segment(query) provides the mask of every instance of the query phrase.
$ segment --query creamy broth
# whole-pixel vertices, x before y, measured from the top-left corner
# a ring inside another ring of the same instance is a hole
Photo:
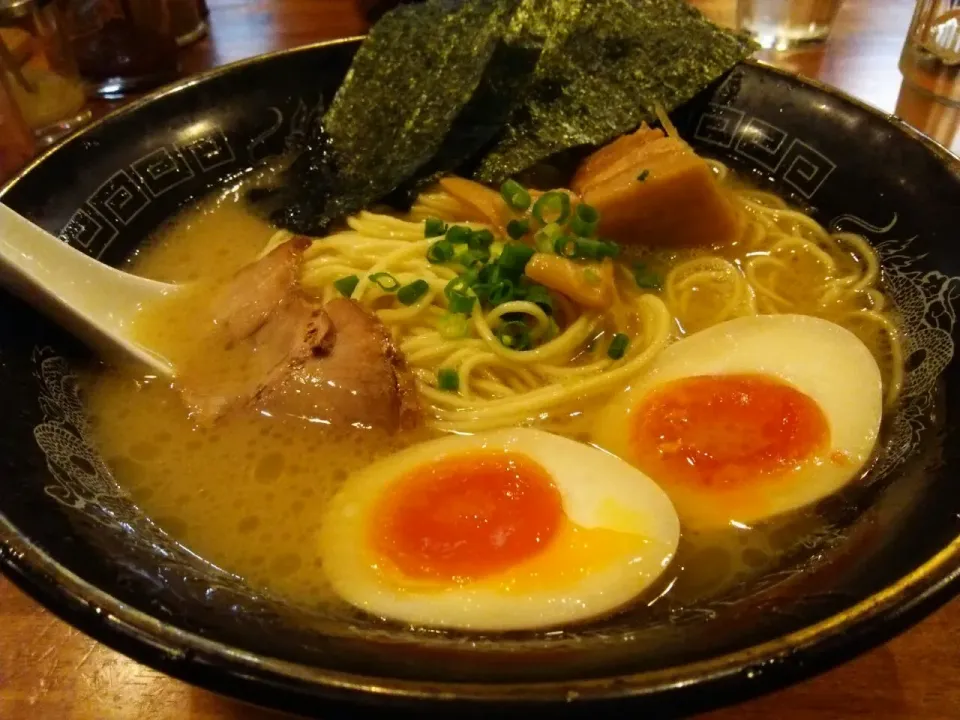
[[[252,587],[325,612],[346,607],[325,583],[317,549],[318,522],[327,503],[350,473],[398,449],[442,433],[427,429],[390,436],[377,432],[338,429],[253,413],[234,413],[210,428],[198,425],[189,418],[179,394],[163,379],[144,377],[122,368],[95,371],[84,382],[93,431],[109,467],[138,506],[173,538],[208,561],[247,580]],[[211,278],[223,278],[259,256],[274,230],[248,212],[235,187],[182,213],[131,258],[128,269],[141,275],[169,282],[196,282],[198,289],[144,319],[140,330],[174,359],[189,348],[191,336],[208,321],[189,309],[204,298]],[[809,510],[753,530],[726,529],[705,534],[685,532],[673,566],[645,596],[646,600],[666,594],[672,603],[688,604],[713,595],[775,567],[785,552],[798,548],[803,539],[822,527],[824,520]],[[579,440],[590,423],[591,405],[552,428]]]

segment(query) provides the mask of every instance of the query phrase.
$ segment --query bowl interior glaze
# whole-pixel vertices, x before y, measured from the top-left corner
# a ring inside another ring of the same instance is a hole
[[[934,144],[847,97],[760,65],[747,62],[674,114],[674,123],[694,146],[808,208],[823,225],[863,233],[877,249],[908,332],[906,400],[888,427],[879,470],[851,496],[827,501],[832,525],[758,581],[732,589],[702,604],[663,616],[635,609],[566,634],[481,637],[415,634],[356,615],[348,622],[307,613],[254,590],[179,546],[135,507],[113,480],[110,469],[89,441],[75,371],[92,359],[85,348],[18,300],[0,293],[0,385],[5,388],[6,411],[0,418],[0,456],[5,466],[0,491],[0,555],[5,571],[43,602],[101,640],[180,677],[260,702],[322,713],[309,697],[392,700],[409,704],[454,697],[505,703],[636,696],[655,707],[699,694],[706,705],[722,701],[721,687],[750,694],[797,669],[824,667],[894,627],[891,623],[948,596],[960,569],[960,496],[954,483],[960,455],[954,407],[960,406],[960,368],[953,358],[960,279],[960,248],[955,244],[960,192],[960,163]],[[193,79],[110,116],[48,153],[3,191],[2,201],[85,252],[115,265],[182,206],[292,148],[308,133],[347,70],[357,42],[349,41],[302,48],[237,64]]]

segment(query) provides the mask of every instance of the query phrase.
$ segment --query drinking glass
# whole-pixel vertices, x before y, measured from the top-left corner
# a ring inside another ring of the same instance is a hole
[[[765,49],[785,50],[809,43],[822,41],[827,38],[840,6],[841,0],[737,0],[737,27],[747,31]]]
[[[0,70],[10,96],[16,104],[23,119],[36,136],[38,144],[45,146],[89,121],[92,114],[87,102],[87,89],[79,74],[58,4],[52,0],[0,0]]]
[[[951,106],[960,107],[960,0],[918,0],[898,65],[905,81],[917,89]]]

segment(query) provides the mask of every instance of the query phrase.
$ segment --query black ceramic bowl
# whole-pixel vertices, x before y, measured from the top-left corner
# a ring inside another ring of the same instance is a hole
[[[829,528],[761,579],[686,611],[648,621],[637,611],[602,620],[574,634],[469,639],[408,633],[357,616],[355,623],[333,623],[304,616],[207,564],[174,543],[128,500],[85,435],[84,409],[72,372],[91,355],[64,332],[12,297],[0,293],[0,378],[4,408],[0,421],[0,565],[13,580],[48,607],[103,642],[179,678],[254,701],[327,717],[361,702],[396,711],[525,712],[547,703],[554,714],[620,709],[677,715],[764,691],[840,661],[900,629],[951,596],[960,573],[960,431],[953,408],[960,407],[960,364],[953,359],[960,288],[960,161],[900,123],[827,89],[748,62],[675,114],[674,122],[696,148],[756,177],[809,208],[822,224],[864,233],[877,248],[907,328],[908,379],[903,406],[893,420],[879,470]],[[73,245],[115,264],[182,205],[291,147],[339,85],[358,43],[354,40],[308,47],[236,64],[174,86],[103,120],[46,154],[3,190],[2,201]]]

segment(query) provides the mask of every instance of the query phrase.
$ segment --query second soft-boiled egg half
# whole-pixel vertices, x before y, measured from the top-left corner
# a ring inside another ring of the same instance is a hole
[[[736,318],[694,334],[667,348],[633,386],[610,402],[601,414],[593,432],[595,442],[636,466],[667,491],[685,524],[697,528],[741,523],[749,524],[804,506],[833,493],[859,474],[869,460],[878,437],[882,410],[881,372],[868,348],[852,333],[834,323],[811,316],[771,315]]]
[[[383,459],[349,478],[326,512],[320,536],[320,550],[325,574],[336,592],[349,603],[374,615],[417,625],[483,631],[501,631],[542,628],[582,620],[613,611],[636,597],[663,573],[677,549],[681,527],[668,496],[639,470],[601,450],[540,430],[516,429],[464,437],[449,437],[417,445]]]

